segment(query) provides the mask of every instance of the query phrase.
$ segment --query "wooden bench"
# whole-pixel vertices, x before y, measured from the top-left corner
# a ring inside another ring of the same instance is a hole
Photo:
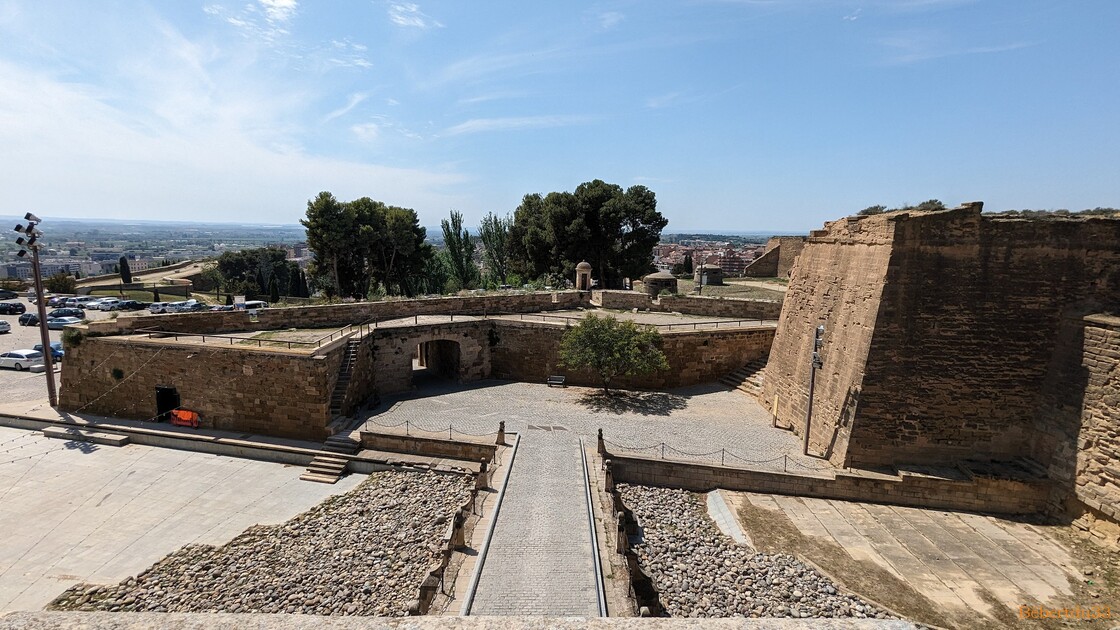
[[[566,377],[561,375],[552,375],[547,377],[546,382],[549,387],[556,386],[560,386],[564,387],[565,383]]]

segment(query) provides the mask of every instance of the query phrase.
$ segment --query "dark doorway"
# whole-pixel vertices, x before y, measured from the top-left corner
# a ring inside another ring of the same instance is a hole
[[[435,340],[421,343],[417,346],[413,359],[412,385],[421,386],[429,382],[444,381],[459,382],[460,372],[460,348],[458,342],[447,340]]]

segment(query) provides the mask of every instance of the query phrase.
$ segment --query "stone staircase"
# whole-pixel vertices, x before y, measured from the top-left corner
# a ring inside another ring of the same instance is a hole
[[[755,397],[760,396],[768,357],[763,357],[750,362],[745,366],[719,379],[721,383]]]
[[[351,378],[353,366],[361,340],[352,338],[348,342],[340,368],[339,376],[332,394],[330,405],[330,413],[332,418],[341,415],[342,406],[344,402]]]
[[[309,464],[305,473],[300,476],[301,480],[333,484],[346,474],[348,459],[341,455],[353,455],[360,451],[360,443],[346,434],[331,435],[324,443],[324,452],[316,456]]]

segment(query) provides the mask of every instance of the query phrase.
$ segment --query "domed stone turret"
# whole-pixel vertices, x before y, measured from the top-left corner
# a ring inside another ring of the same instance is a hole
[[[586,261],[582,261],[576,265],[576,273],[575,286],[577,290],[583,291],[587,291],[591,289],[591,278],[592,266]]]
[[[655,298],[663,291],[668,291],[674,294],[678,293],[678,287],[677,278],[667,271],[660,271],[648,275],[643,278],[643,284],[646,292],[651,298]]]

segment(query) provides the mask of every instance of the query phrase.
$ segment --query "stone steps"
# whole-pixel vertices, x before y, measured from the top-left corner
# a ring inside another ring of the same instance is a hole
[[[352,455],[358,453],[361,448],[360,443],[344,433],[328,437],[324,444],[324,449],[328,451],[344,454]]]
[[[313,459],[308,465],[305,473],[300,476],[300,480],[334,484],[345,474],[348,463],[346,459],[324,454],[320,454]]]
[[[78,441],[111,446],[123,446],[130,443],[130,438],[126,435],[114,434],[70,427],[52,426],[43,429],[42,433],[46,438],[62,439],[70,441]]]
[[[755,360],[719,379],[720,383],[737,390],[756,397],[761,393],[765,372],[767,358]]]

